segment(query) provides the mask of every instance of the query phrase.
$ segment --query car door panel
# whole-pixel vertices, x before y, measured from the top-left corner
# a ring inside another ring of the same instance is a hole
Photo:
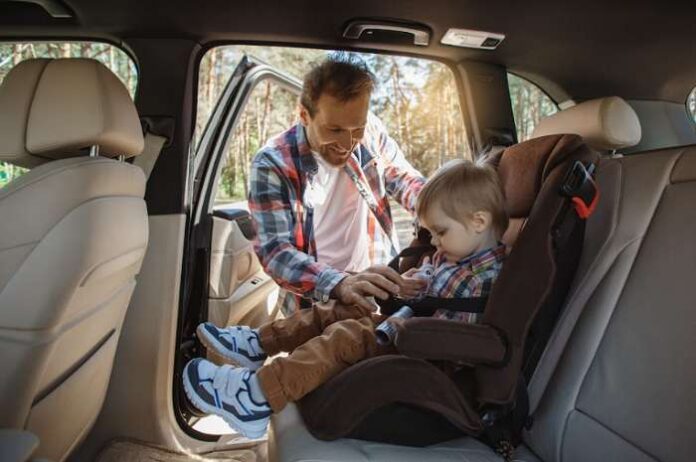
[[[213,216],[208,297],[208,320],[221,327],[246,323],[246,321],[263,322],[273,315],[277,296],[277,285],[263,270],[253,248],[253,225],[248,211],[239,209],[215,210]]]
[[[237,66],[216,106],[210,122],[204,131],[196,158],[194,186],[197,198],[193,217],[198,229],[207,236],[200,240],[202,248],[207,247],[209,257],[207,281],[202,292],[208,295],[204,305],[207,310],[207,315],[203,312],[201,317],[221,327],[242,324],[256,326],[271,319],[277,314],[275,307],[278,294],[278,285],[264,271],[253,249],[254,226],[245,201],[216,203],[216,196],[220,175],[234,131],[254,88],[263,82],[270,82],[298,96],[301,89],[301,82],[276,69],[245,56]]]

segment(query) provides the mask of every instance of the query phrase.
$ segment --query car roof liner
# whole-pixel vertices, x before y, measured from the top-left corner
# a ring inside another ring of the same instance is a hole
[[[534,76],[556,83],[577,101],[613,94],[628,99],[684,102],[695,83],[696,63],[691,20],[696,14],[696,2],[675,2],[666,7],[663,3],[643,1],[632,2],[629,10],[624,3],[576,0],[560,4],[552,0],[516,3],[493,0],[486,2],[451,0],[438,0],[425,4],[416,0],[377,3],[366,0],[339,3],[314,0],[297,3],[209,0],[205,2],[137,0],[68,0],[62,3],[75,14],[79,27],[72,20],[54,19],[35,4],[31,14],[17,12],[17,6],[28,4],[0,2],[0,15],[4,37],[33,35],[74,37],[110,36],[117,40],[148,37],[190,39],[200,43],[259,42],[330,48],[350,48],[418,55],[456,63],[465,59],[498,64],[534,80]],[[428,46],[415,45],[410,40],[355,40],[342,37],[345,27],[350,20],[370,18],[423,24],[433,32]],[[505,34],[506,40],[495,50],[466,49],[441,44],[440,40],[449,28],[464,28]],[[550,95],[556,99],[563,95]]]

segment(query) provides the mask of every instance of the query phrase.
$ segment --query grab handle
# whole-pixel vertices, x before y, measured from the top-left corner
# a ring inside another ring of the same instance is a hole
[[[413,36],[413,44],[419,46],[428,46],[431,34],[430,30],[427,26],[416,24],[412,24],[388,21],[368,20],[353,20],[347,24],[342,35],[345,38],[356,40],[361,39],[365,33],[369,34],[373,31],[381,31],[405,33]]]

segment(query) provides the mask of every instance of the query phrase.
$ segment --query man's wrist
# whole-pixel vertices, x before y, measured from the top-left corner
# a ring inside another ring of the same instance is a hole
[[[330,267],[327,267],[319,273],[315,287],[314,296],[315,301],[325,303],[329,301],[330,299],[335,298],[334,289],[339,283],[349,275],[348,273],[340,271]]]

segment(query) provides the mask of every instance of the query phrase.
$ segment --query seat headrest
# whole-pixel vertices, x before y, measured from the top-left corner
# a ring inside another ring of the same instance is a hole
[[[498,164],[497,169],[506,198],[506,209],[511,219],[528,217],[545,180],[553,170],[580,149],[589,149],[579,135],[564,135],[551,135],[533,139],[511,146],[499,154],[499,158],[492,161]]]
[[[96,60],[75,58],[71,59],[35,59],[22,62],[9,72],[0,88],[0,160],[29,168],[51,160],[73,157],[86,154],[84,149],[95,145],[99,146],[99,154],[108,157],[124,156],[131,157],[141,153],[144,145],[142,131],[135,106],[125,86],[109,69]]]
[[[592,148],[602,151],[620,149],[633,146],[639,143],[641,138],[641,126],[638,118],[632,107],[621,98],[614,96],[586,101],[540,120],[533,133],[532,138],[555,134],[579,134]]]

